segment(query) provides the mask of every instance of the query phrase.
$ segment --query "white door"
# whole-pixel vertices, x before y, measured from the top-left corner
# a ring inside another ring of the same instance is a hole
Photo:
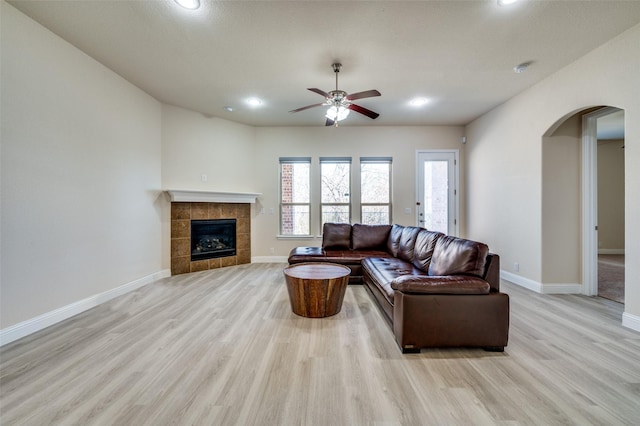
[[[458,163],[457,165],[458,150],[432,150],[430,151],[417,151],[417,204],[416,209],[418,225],[431,230],[454,236],[458,234]]]

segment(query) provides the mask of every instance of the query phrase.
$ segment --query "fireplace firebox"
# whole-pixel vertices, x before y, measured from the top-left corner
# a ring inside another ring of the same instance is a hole
[[[236,255],[236,219],[217,219],[213,220],[191,220],[191,261],[202,260]]]

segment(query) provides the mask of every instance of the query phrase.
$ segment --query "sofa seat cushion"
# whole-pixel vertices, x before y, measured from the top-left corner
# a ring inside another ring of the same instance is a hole
[[[325,254],[324,258],[326,262],[339,263],[337,264],[350,263],[360,263],[364,259],[371,257],[390,257],[390,255],[383,251],[371,250],[324,250]]]
[[[413,275],[426,277],[427,273],[417,268],[412,264],[397,258],[389,257],[367,257],[362,262],[362,268],[366,271],[367,275],[371,278],[372,284],[377,286],[390,304],[393,304],[394,289],[391,288],[391,282],[398,277],[406,275]]]
[[[432,276],[426,277],[420,276],[404,275],[391,280],[390,287],[394,290],[400,291],[404,293],[421,294],[449,294],[472,295],[485,295],[490,293],[490,286],[488,282],[482,279],[474,277],[457,275],[449,276]]]

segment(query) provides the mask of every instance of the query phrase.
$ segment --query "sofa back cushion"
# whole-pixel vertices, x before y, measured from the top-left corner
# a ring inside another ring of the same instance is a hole
[[[401,236],[399,244],[397,257],[410,263],[412,263],[414,258],[414,249],[417,235],[423,228],[416,227],[412,226],[406,226],[403,230]]]
[[[393,257],[397,257],[398,252],[400,243],[400,240],[404,226],[396,224],[394,224],[391,229],[387,242],[387,250]]]
[[[450,236],[442,236],[437,239],[431,262],[428,269],[428,274],[434,276],[463,274],[483,278],[485,264],[489,249],[486,244]]]
[[[351,233],[352,228],[350,224],[342,223],[325,223],[323,227],[323,238],[322,247],[323,249],[346,250],[350,249]]]
[[[426,272],[429,267],[437,240],[444,235],[443,233],[430,231],[426,229],[422,229],[418,234],[415,242],[413,262],[414,266]]]
[[[385,249],[391,228],[391,225],[372,225],[354,224],[352,227],[352,231],[351,235],[352,241],[351,247],[355,250],[381,250]]]

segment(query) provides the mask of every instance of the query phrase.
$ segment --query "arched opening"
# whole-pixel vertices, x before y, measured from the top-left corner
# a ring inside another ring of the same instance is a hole
[[[542,287],[553,287],[555,292],[591,294],[598,295],[598,254],[624,253],[624,111],[611,107],[589,107],[570,113],[560,119],[542,136]],[[624,303],[624,279],[620,280],[619,265],[615,273],[618,297],[603,296]],[[599,238],[598,219],[599,210],[606,230]],[[614,113],[616,129],[611,129],[606,120],[610,120]],[[602,193],[601,200],[605,201],[598,209],[598,192]],[[599,145],[602,159],[598,161]],[[611,130],[606,136],[603,130]]]

